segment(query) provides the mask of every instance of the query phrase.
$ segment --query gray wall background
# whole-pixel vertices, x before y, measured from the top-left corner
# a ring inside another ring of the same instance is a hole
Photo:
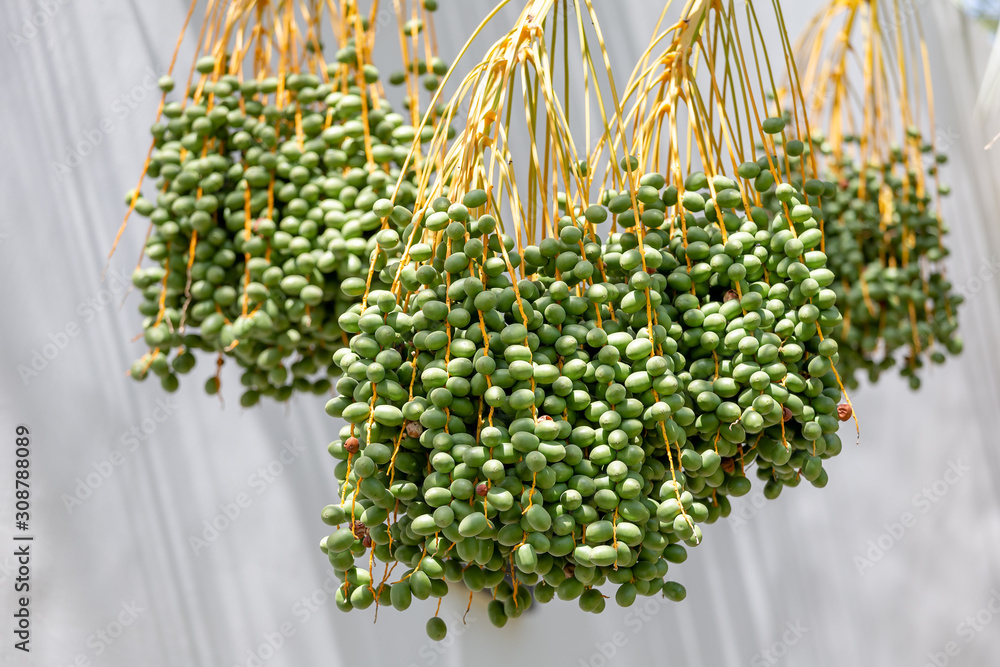
[[[154,382],[138,385],[124,376],[141,349],[135,303],[116,276],[129,276],[142,242],[144,224],[131,225],[104,281],[100,274],[123,212],[122,197],[138,176],[156,103],[149,85],[166,67],[188,3],[177,0],[5,0],[0,7],[0,304],[0,537],[1,663],[61,667],[68,665],[194,667],[345,665],[502,665],[513,659],[529,665],[676,665],[899,666],[995,664],[1000,653],[1000,620],[987,607],[1000,608],[1000,451],[997,446],[1000,297],[999,163],[982,149],[1000,123],[975,117],[972,109],[990,47],[989,37],[944,2],[917,1],[928,31],[938,94],[938,131],[953,158],[946,175],[956,191],[944,206],[953,230],[952,276],[969,299],[962,313],[966,353],[927,374],[923,391],[914,394],[893,377],[855,394],[863,438],[831,463],[827,490],[799,487],[760,508],[760,490],[736,503],[737,520],[712,526],[688,562],[671,570],[690,595],[681,605],[658,601],[624,611],[611,604],[602,616],[585,615],[573,604],[554,602],[496,631],[485,618],[485,599],[477,598],[462,627],[466,599],[451,595],[441,608],[451,630],[443,645],[426,640],[422,626],[434,609],[428,601],[403,614],[383,609],[374,625],[371,611],[341,614],[322,590],[331,570],[316,544],[326,532],[318,511],[335,497],[333,465],[324,449],[339,425],[325,416],[320,399],[241,411],[231,374],[226,406],[204,396],[194,381],[168,399]],[[32,430],[33,636],[31,655],[12,650],[13,438],[17,423]],[[652,0],[598,3],[622,82],[648,37]],[[437,30],[444,54],[452,56],[491,3],[475,0],[442,15]],[[244,506],[203,548],[193,549],[190,538],[239,500]],[[784,3],[793,34],[819,4],[812,1]],[[18,370],[49,345],[65,343],[36,375],[22,377]],[[88,477],[95,487],[77,506],[65,502]],[[915,518],[910,527],[895,527],[907,511]]]

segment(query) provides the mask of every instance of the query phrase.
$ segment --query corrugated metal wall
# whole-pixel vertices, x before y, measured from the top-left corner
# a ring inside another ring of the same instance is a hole
[[[426,640],[422,626],[432,604],[418,604],[406,615],[383,609],[375,626],[370,613],[340,614],[324,591],[330,568],[315,545],[326,532],[318,511],[334,497],[333,466],[324,449],[337,428],[316,399],[243,411],[231,391],[225,408],[202,395],[195,383],[168,399],[154,383],[136,385],[124,376],[142,346],[127,342],[140,331],[134,297],[121,305],[145,229],[130,227],[104,281],[100,276],[123,209],[122,193],[133,186],[147,147],[147,129],[155,110],[153,79],[165,70],[188,3],[177,0],[7,0],[0,7],[0,285],[0,413],[2,644],[3,664],[195,667],[342,665],[567,665],[789,665],[808,666],[989,665],[1000,656],[1000,621],[987,605],[1000,610],[1000,470],[997,332],[1000,328],[1000,168],[981,148],[993,134],[972,111],[990,40],[945,2],[921,2],[937,79],[938,130],[954,160],[946,173],[956,192],[944,206],[953,229],[953,277],[969,297],[962,318],[967,344],[964,356],[930,372],[919,395],[892,378],[855,396],[864,437],[830,465],[830,484],[823,492],[801,487],[760,508],[758,490],[736,505],[741,520],[712,526],[688,563],[672,569],[690,593],[684,604],[655,601],[595,617],[559,601],[494,631],[478,598],[462,627],[465,600],[448,599],[441,610],[452,630],[443,645]],[[33,642],[30,657],[12,650],[12,586],[16,571],[7,536],[12,522],[12,433],[19,422],[33,431]],[[622,81],[647,40],[653,1],[598,3]],[[437,30],[445,55],[453,55],[491,3],[475,0],[443,13]],[[793,32],[818,5],[812,1],[783,3]]]

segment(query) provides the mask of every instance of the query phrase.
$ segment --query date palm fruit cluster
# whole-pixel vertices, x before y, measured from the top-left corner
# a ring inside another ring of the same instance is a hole
[[[164,107],[165,122],[152,126],[155,144],[148,173],[158,181],[155,199],[138,198],[134,209],[153,223],[145,251],[154,264],[136,271],[132,280],[142,294],[143,327],[150,352],[133,365],[132,376],[142,380],[151,370],[168,390],[177,389],[178,377],[194,368],[197,350],[233,358],[244,370],[242,404],[251,407],[263,395],[286,401],[295,391],[328,392],[331,355],[348,341],[337,320],[358,299],[341,289],[345,280],[367,275],[381,220],[373,208],[377,200],[394,196],[396,205],[411,206],[417,195],[412,172],[395,188],[416,133],[384,99],[375,100],[358,86],[326,82],[316,74],[298,73],[243,82],[229,74],[190,90],[185,103],[174,101]],[[354,60],[349,44],[327,68],[331,79]],[[376,82],[379,73],[369,64],[359,73],[367,85]],[[199,59],[197,69],[205,75],[215,67],[214,58]],[[206,382],[206,391],[215,393],[220,385],[215,375]],[[169,92],[174,82],[165,77],[160,85]],[[274,102],[279,91],[285,91],[280,106]],[[372,288],[383,288],[376,275]]]
[[[827,221],[826,244],[832,267],[838,278],[833,287],[846,318],[843,327],[834,333],[841,345],[842,357],[839,368],[848,386],[855,386],[859,375],[865,374],[872,382],[902,359],[901,373],[915,390],[920,387],[919,371],[927,362],[944,363],[947,353],[960,354],[963,344],[958,334],[957,309],[964,299],[953,290],[943,271],[943,260],[950,254],[943,240],[948,231],[935,209],[934,182],[938,165],[948,160],[943,153],[935,155],[923,179],[912,167],[899,147],[892,149],[887,163],[861,169],[855,159],[845,156],[836,167],[842,186],[836,197],[823,202]],[[921,143],[920,135],[912,130],[907,141]],[[932,146],[923,142],[921,152],[932,153]],[[946,195],[949,190],[942,184],[937,194]]]
[[[835,184],[809,180],[804,187],[774,182],[778,155],[739,166],[739,180],[693,173],[678,187],[654,172],[637,177],[634,191],[607,194],[600,205],[580,207],[558,220],[557,236],[525,247],[499,229],[482,190],[472,190],[456,201],[440,196],[416,214],[403,234],[408,249],[395,267],[401,290],[373,290],[339,319],[351,345],[333,354],[343,373],[327,412],[348,422],[330,447],[343,497],[323,510],[323,521],[338,528],[320,543],[343,583],[336,602],[344,610],[382,604],[405,610],[414,598],[442,597],[459,580],[472,590],[492,589],[489,617],[498,627],[523,613],[534,601],[578,599],[581,609],[600,613],[607,603],[598,586],[611,583],[617,603],[628,607],[638,595],[663,594],[677,601],[686,595],[680,584],[666,580],[669,564],[682,562],[702,538],[701,525],[729,515],[729,497],[749,492],[748,468],[755,462],[769,498],[804,478],[819,487],[827,483],[822,461],[840,452],[839,421],[848,417],[832,367],[838,360],[838,345],[828,334],[842,321],[821,243],[819,198],[834,195]],[[368,551],[376,559],[406,568],[391,582],[373,580]],[[770,191],[783,206],[777,216],[747,203]],[[612,215],[620,230],[601,243],[593,230]],[[447,632],[442,619],[432,618],[427,633],[438,640]],[[780,133],[782,120],[770,119],[766,127]]]
[[[838,196],[824,200],[826,247],[836,279],[834,286],[845,323],[833,334],[840,344],[841,358],[838,369],[846,386],[855,387],[864,378],[873,383],[895,366],[913,389],[919,389],[926,365],[945,362],[948,354],[960,354],[963,345],[958,333],[958,308],[963,300],[945,275],[948,227],[941,217],[941,198],[951,190],[939,181],[939,169],[948,159],[935,138],[933,79],[928,60],[919,56],[927,44],[919,21],[899,21],[898,3],[825,1],[799,37],[803,98],[818,131],[813,138],[809,162],[839,184]],[[851,62],[856,54],[864,52],[865,67],[855,67]],[[909,50],[904,44],[920,46]]]

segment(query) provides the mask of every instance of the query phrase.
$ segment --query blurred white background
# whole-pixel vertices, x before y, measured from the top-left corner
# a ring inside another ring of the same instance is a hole
[[[464,596],[447,598],[441,610],[451,629],[442,645],[426,640],[423,621],[434,612],[431,600],[403,614],[387,610],[341,614],[324,591],[332,572],[317,544],[328,531],[319,519],[320,509],[335,497],[333,463],[325,448],[340,426],[323,413],[323,399],[296,398],[288,407],[268,403],[249,412],[238,407],[237,378],[230,374],[225,407],[204,395],[194,376],[168,397],[155,381],[137,385],[125,376],[132,360],[143,352],[135,297],[121,304],[146,228],[141,222],[130,226],[103,282],[101,271],[123,212],[123,193],[136,184],[156,107],[155,78],[165,71],[188,5],[186,0],[5,0],[0,6],[0,306],[0,621],[2,663],[18,666],[309,667],[315,665],[442,666],[523,664],[592,667],[659,664],[675,666],[986,666],[1000,658],[1000,603],[1000,355],[996,344],[1000,323],[1000,163],[982,147],[1000,128],[1000,113],[984,122],[973,110],[992,37],[945,0],[911,1],[927,30],[938,101],[937,133],[953,159],[945,174],[955,193],[944,202],[954,253],[950,274],[968,300],[961,313],[965,354],[927,372],[919,394],[893,376],[853,396],[863,431],[859,447],[844,428],[845,452],[829,464],[830,485],[822,491],[803,485],[764,505],[759,489],[734,503],[734,518],[706,529],[706,539],[672,575],[689,590],[683,604],[655,601],[594,616],[558,600],[496,630],[489,624],[479,595],[463,627]],[[32,429],[33,545],[31,654],[13,651],[13,440],[17,423]],[[657,3],[648,0],[597,3],[618,75],[623,82],[647,40]],[[444,57],[450,59],[493,4],[484,0],[442,0],[437,32]],[[793,35],[820,5],[814,0],[782,3]],[[515,13],[505,12],[478,44],[485,49]],[[203,359],[193,375],[204,378],[208,366]],[[190,44],[178,62],[191,62]]]

